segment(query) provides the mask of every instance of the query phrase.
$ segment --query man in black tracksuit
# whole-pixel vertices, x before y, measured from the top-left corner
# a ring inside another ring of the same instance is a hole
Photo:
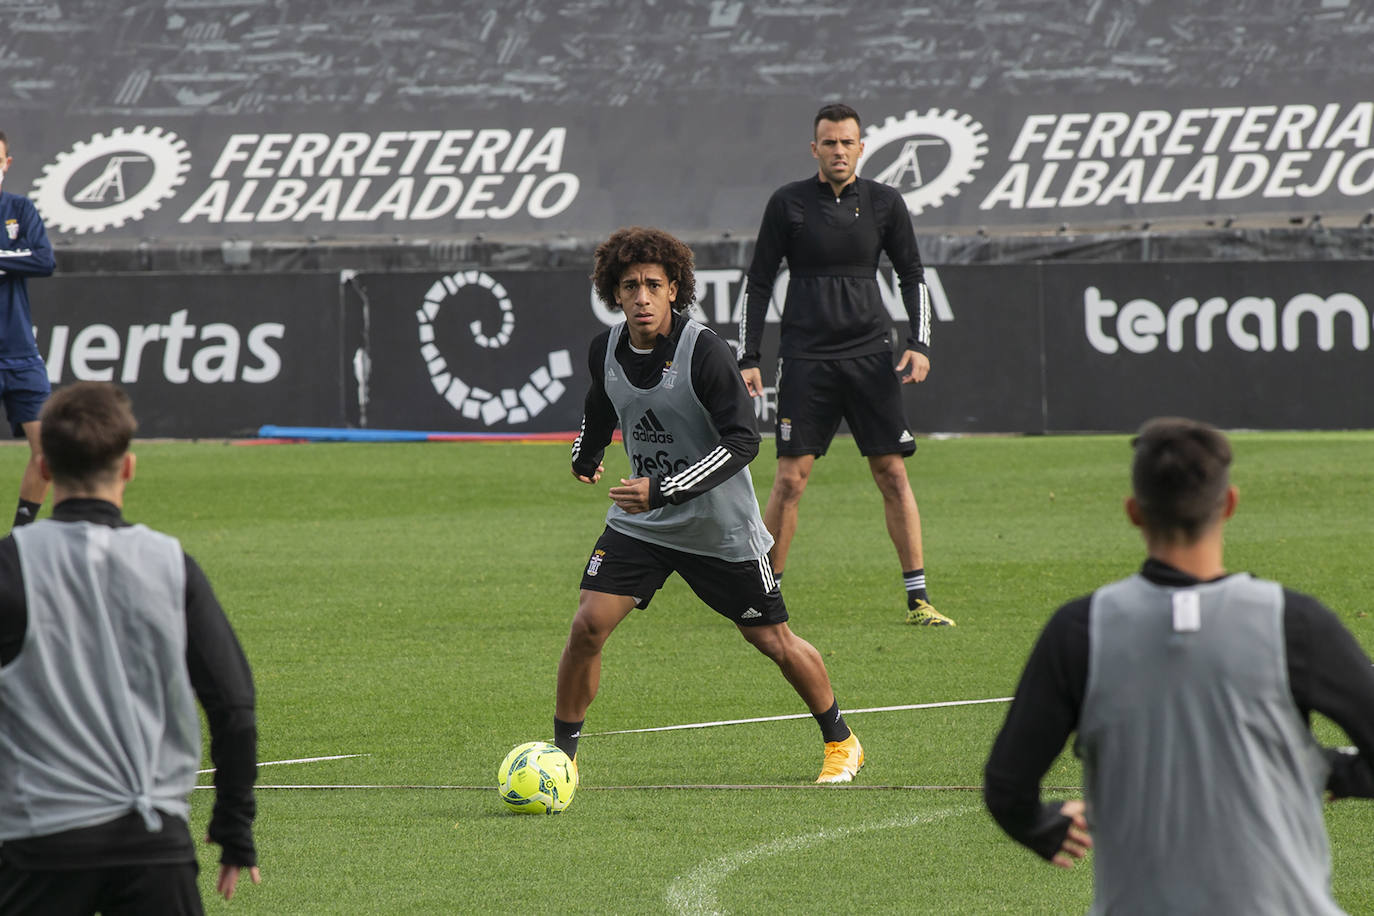
[[[255,814],[256,731],[254,687],[247,661],[203,571],[173,538],[122,519],[124,485],[133,477],[134,457],[127,449],[137,425],[123,391],[104,383],[82,382],[63,388],[49,399],[42,413],[40,470],[54,484],[53,518],[20,527],[0,542],[0,913],[75,916],[157,913],[174,916],[203,913],[197,882],[197,858],[187,816],[202,748],[195,702],[203,706],[210,731],[216,799],[205,835],[222,848],[216,891],[232,898],[242,869],[259,881],[252,827]]]
[[[917,449],[904,415],[900,385],[924,381],[929,371],[931,308],[915,237],[904,199],[895,189],[855,174],[863,150],[858,114],[847,105],[825,105],[815,117],[811,150],[819,165],[819,175],[783,186],[768,200],[748,276],[739,365],[748,391],[755,397],[764,393],[759,363],[764,322],[780,262],[786,258],[790,274],[782,318],[777,379],[776,445],[779,465],[763,518],[775,541],[770,557],[776,577],[781,578],[797,523],[799,504],[816,458],[825,454],[841,420],[845,419],[882,495],[887,529],[901,564],[907,600],[906,622],[919,625],[954,626],[954,621],[934,610],[927,593],[919,512],[903,461]],[[891,323],[876,279],[879,256],[886,252],[896,271],[911,326],[895,371],[892,364]]]

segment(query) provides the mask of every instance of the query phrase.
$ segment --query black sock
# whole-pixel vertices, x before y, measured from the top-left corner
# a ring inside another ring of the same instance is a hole
[[[845,722],[841,713],[836,699],[832,706],[824,712],[819,714],[812,713],[821,728],[824,743],[828,743],[846,740],[852,732]]]
[[[36,520],[38,513],[42,506],[42,502],[31,502],[21,498],[18,501],[17,509],[13,523],[13,527],[17,527],[23,525],[28,524]]]
[[[926,589],[926,580],[924,568],[903,573],[904,583],[908,599],[908,608],[914,608],[917,600],[929,601]]]
[[[582,727],[584,721],[572,722],[566,722],[554,716],[554,744],[562,750],[570,758],[575,758]]]

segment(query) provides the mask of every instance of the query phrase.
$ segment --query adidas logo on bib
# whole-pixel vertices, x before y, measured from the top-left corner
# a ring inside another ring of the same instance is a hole
[[[672,443],[674,440],[671,432],[667,431],[651,409],[645,413],[631,429],[631,436],[633,440],[641,442],[658,443]]]

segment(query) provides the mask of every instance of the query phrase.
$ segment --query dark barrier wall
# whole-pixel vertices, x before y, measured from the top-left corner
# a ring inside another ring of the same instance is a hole
[[[38,342],[54,386],[78,380],[116,381],[130,391],[140,422],[140,435],[154,437],[219,437],[255,434],[262,422],[335,425],[345,423],[347,400],[357,400],[349,368],[345,376],[339,285],[336,275],[219,276],[57,277],[29,282]]]
[[[1349,428],[1374,426],[1374,363],[1370,350],[1374,271],[1367,262],[1060,264],[943,267],[928,270],[935,316],[932,373],[927,383],[905,387],[910,418],[919,430],[963,432],[1130,430],[1150,416],[1167,413],[1195,415],[1230,428]],[[592,302],[584,271],[485,274],[468,270],[450,275],[379,275],[366,278],[373,319],[370,423],[472,431],[577,429],[587,380],[586,343],[614,317]],[[743,271],[726,268],[698,271],[700,318],[729,340],[737,337]],[[776,313],[764,338],[765,383],[771,384],[777,349]],[[882,273],[884,291],[895,318],[902,312],[891,273]],[[757,406],[765,429],[773,423],[771,388]]]
[[[230,436],[250,433],[263,424],[349,426],[502,434],[577,430],[588,379],[588,342],[619,317],[594,302],[586,270],[472,271],[343,275],[62,277],[32,283],[40,344],[55,382],[97,377],[122,381],[137,399],[145,436]],[[1368,262],[1320,262],[983,265],[928,268],[935,322],[932,373],[927,382],[904,388],[913,427],[920,432],[1044,432],[1133,429],[1149,415],[1186,413],[1231,428],[1374,428],[1374,361],[1370,352],[1374,274]],[[697,317],[733,341],[743,300],[741,268],[699,268]],[[765,385],[772,384],[778,335],[774,310],[764,337]],[[901,317],[900,295],[889,270],[878,275],[894,319]],[[772,428],[772,389],[756,403],[763,428]],[[785,273],[774,290],[778,302],[785,288]]]

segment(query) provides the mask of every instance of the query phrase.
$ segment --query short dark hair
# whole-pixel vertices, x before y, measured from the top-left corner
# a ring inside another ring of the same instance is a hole
[[[862,122],[857,111],[848,105],[841,103],[830,103],[821,107],[813,120],[813,137],[821,121],[824,120],[838,123],[843,121],[853,119],[861,128]]]
[[[70,484],[94,483],[107,480],[117,473],[137,429],[137,424],[128,395],[118,386],[101,382],[79,382],[56,390],[47,401],[40,414],[40,440],[42,453],[55,480]]]
[[[618,230],[596,248],[592,278],[597,295],[608,308],[614,310],[620,307],[615,298],[615,292],[626,270],[635,264],[657,264],[662,266],[669,281],[678,284],[677,298],[673,304],[674,312],[684,312],[695,300],[694,256],[690,247],[673,236],[659,229],[640,227],[631,227]]]
[[[1191,542],[1221,517],[1229,484],[1229,469],[1232,459],[1231,447],[1225,435],[1206,423],[1184,418],[1165,417],[1146,421],[1131,442],[1134,452],[1132,471],[1133,493],[1141,512],[1144,527],[1150,534]]]

